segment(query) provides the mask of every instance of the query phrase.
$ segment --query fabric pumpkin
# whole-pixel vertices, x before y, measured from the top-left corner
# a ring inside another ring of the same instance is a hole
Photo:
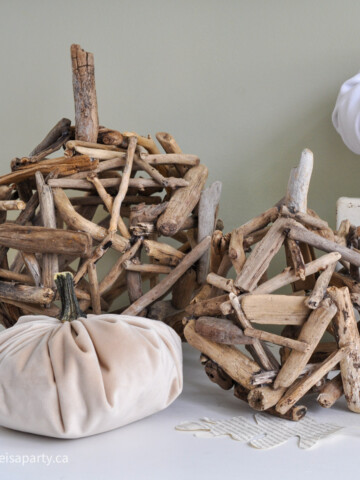
[[[21,316],[15,326],[0,333],[0,425],[21,431],[61,438],[77,438],[104,432],[124,425],[152,414],[165,408],[175,400],[182,390],[182,359],[181,340],[173,329],[160,322],[143,318],[110,314],[103,314],[77,318],[71,321],[61,321],[52,317],[37,315]]]

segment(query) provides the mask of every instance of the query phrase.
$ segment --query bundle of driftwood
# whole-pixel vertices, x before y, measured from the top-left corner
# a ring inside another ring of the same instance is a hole
[[[201,352],[201,360],[210,379],[226,390],[234,388],[234,395],[247,403],[253,408],[297,421],[304,416],[307,408],[297,403],[307,394],[318,392],[317,401],[322,407],[331,407],[344,392],[349,410],[360,413],[360,340],[355,311],[360,308],[360,290],[359,275],[360,259],[359,242],[360,230],[345,220],[336,232],[313,211],[307,208],[307,196],[313,165],[313,154],[308,150],[304,150],[298,167],[292,170],[286,196],[272,208],[226,235],[216,231],[212,239],[211,254],[212,272],[207,276],[207,281],[186,309],[187,321],[184,332],[187,341]],[[283,245],[288,268],[270,279],[267,274],[270,263]],[[263,330],[257,325],[282,325],[281,335]],[[268,347],[268,343],[280,346],[280,363]],[[290,284],[293,292],[286,294],[273,293]],[[236,278],[226,278],[231,266],[236,270]],[[244,345],[252,358],[238,350],[237,345]],[[328,373],[339,370],[338,374],[328,379]],[[316,257],[315,250],[327,253]],[[343,268],[336,271],[339,261]],[[323,335],[330,334],[328,342]]]
[[[221,189],[219,181],[203,191],[208,172],[197,156],[183,153],[172,136],[166,132],[155,135],[165,153],[161,153],[153,139],[130,132],[126,133],[99,126],[95,84],[93,55],[82,50],[79,45],[72,45],[71,52],[75,109],[75,127],[67,118],[58,122],[39,145],[27,157],[15,158],[11,163],[11,173],[0,177],[0,300],[1,322],[7,327],[13,325],[21,314],[35,313],[57,315],[58,309],[54,275],[59,271],[73,271],[77,297],[83,311],[92,313],[111,312],[114,300],[127,291],[130,305],[119,310],[131,315],[145,315],[152,304],[156,319],[156,303],[171,291],[173,311],[180,314],[191,299],[196,288],[205,281],[208,272],[210,240],[214,230]],[[115,251],[117,256],[110,268],[101,279],[97,262],[110,250]],[[93,220],[98,209],[103,209],[107,214],[97,223]],[[57,158],[48,158],[50,154],[64,147],[64,155]],[[7,220],[7,212],[18,209],[19,216]],[[145,294],[144,283],[150,281],[150,288]],[[169,317],[168,323],[178,321]]]

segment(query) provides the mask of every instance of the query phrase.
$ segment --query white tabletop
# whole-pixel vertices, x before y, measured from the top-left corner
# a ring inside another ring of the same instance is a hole
[[[253,413],[246,404],[234,397],[232,391],[224,391],[209,381],[200,364],[198,352],[185,344],[184,349],[184,390],[181,396],[166,410],[125,427],[103,434],[79,440],[60,440],[31,435],[0,428],[0,455],[24,455],[30,457],[44,455],[62,461],[65,454],[68,458],[68,463],[52,463],[48,466],[40,462],[24,465],[0,463],[0,479],[21,479],[51,480],[60,479],[112,479],[201,480],[246,478],[253,480],[262,478],[279,480],[286,477],[292,480],[310,478],[342,479],[349,475],[357,475],[360,441],[360,432],[337,433],[309,450],[298,449],[296,437],[279,447],[269,450],[257,450],[249,446],[226,437],[205,439],[195,437],[192,433],[175,431],[174,427],[184,421],[206,417],[222,419],[240,415],[250,418]],[[343,399],[330,410],[322,409],[311,396],[304,402],[309,408],[308,414],[317,420],[347,426],[360,425],[360,417],[348,411]]]

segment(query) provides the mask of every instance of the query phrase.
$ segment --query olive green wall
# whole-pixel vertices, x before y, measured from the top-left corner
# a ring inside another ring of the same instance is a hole
[[[185,152],[198,154],[210,170],[210,181],[220,179],[224,184],[221,213],[227,231],[275,203],[284,193],[290,168],[297,163],[302,149],[307,147],[314,151],[315,165],[310,193],[310,206],[335,225],[335,203],[338,196],[359,196],[360,160],[345,147],[331,125],[331,114],[340,84],[360,68],[360,3],[353,1],[318,0],[180,1],[94,0],[80,1],[2,0],[0,24],[0,104],[1,158],[0,173],[6,173],[11,157],[27,154],[57,120],[64,116],[73,117],[72,87],[69,48],[74,41],[95,54],[100,123],[121,130],[135,130],[143,134],[166,130],[174,135]]]

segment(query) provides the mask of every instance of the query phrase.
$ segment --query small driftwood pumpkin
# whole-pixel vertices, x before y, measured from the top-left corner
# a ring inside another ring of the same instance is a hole
[[[0,425],[21,431],[61,438],[77,438],[99,433],[116,428],[152,414],[167,407],[182,391],[182,363],[181,340],[174,330],[161,322],[132,316],[110,314],[86,315],[81,312],[75,295],[72,276],[68,271],[56,275],[56,282],[62,303],[62,310],[59,319],[43,315],[21,316],[15,326],[0,333]]]

